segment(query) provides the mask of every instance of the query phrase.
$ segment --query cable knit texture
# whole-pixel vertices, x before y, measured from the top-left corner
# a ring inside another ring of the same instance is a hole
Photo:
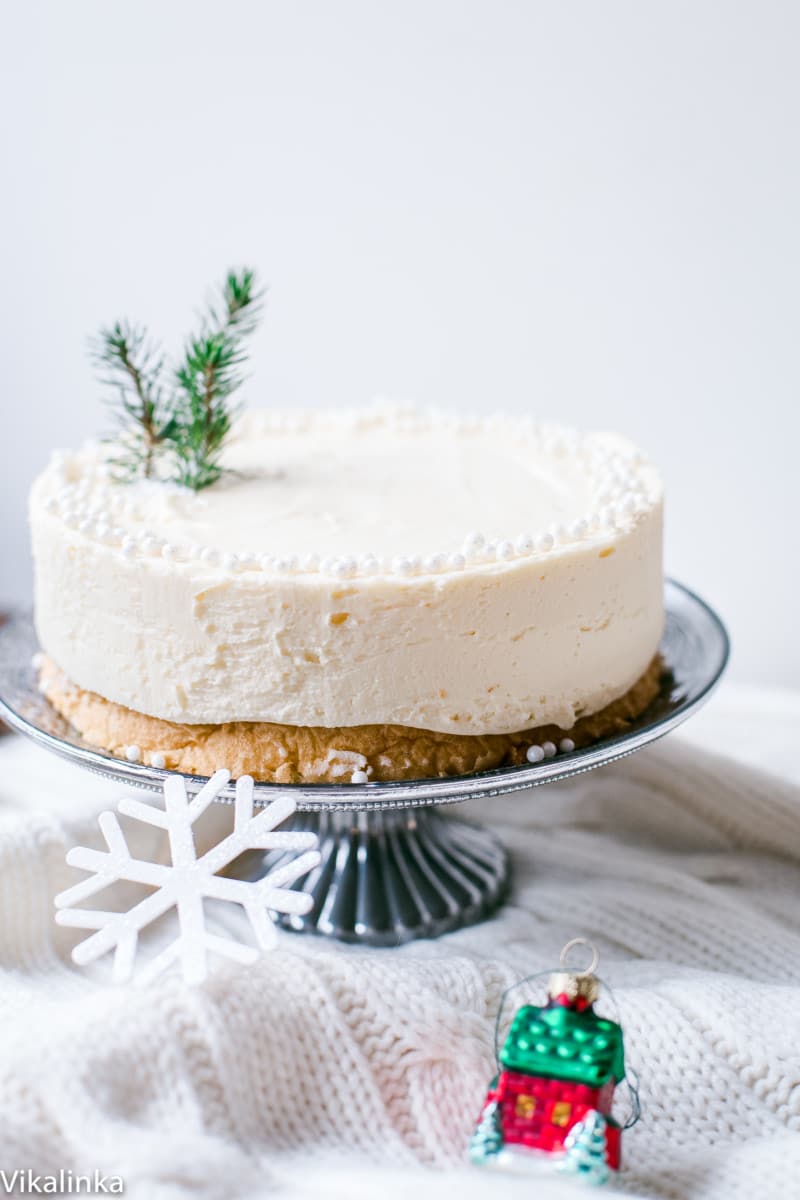
[[[800,775],[791,750],[800,722],[800,696],[728,688],[687,731],[625,761],[562,784],[464,806],[459,814],[490,823],[513,850],[514,884],[511,899],[496,919],[437,941],[377,952],[282,934],[279,951],[250,968],[221,964],[202,987],[188,988],[174,975],[146,990],[110,986],[104,965],[81,972],[68,959],[77,934],[53,924],[52,896],[80,876],[63,863],[70,845],[97,844],[96,816],[119,797],[118,787],[64,765],[14,736],[0,742],[0,1168],[55,1172],[60,1168],[123,1174],[129,1196],[160,1200],[277,1195],[358,1200],[457,1195],[462,1198],[533,1195],[531,1181],[464,1166],[464,1148],[493,1070],[493,1022],[502,990],[521,976],[550,967],[564,942],[577,934],[593,938],[602,953],[601,976],[614,987],[630,1062],[640,1073],[644,1119],[624,1139],[624,1170],[609,1193],[673,1200],[789,1196],[800,1175]],[[536,1178],[536,1197],[575,1195],[572,1184],[545,1174]],[[232,812],[219,806],[213,817],[223,830]],[[137,854],[150,855],[154,845],[131,842]]]

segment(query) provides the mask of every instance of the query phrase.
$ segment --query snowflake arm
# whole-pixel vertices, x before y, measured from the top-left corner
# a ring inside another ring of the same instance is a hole
[[[159,809],[132,798],[122,799],[117,810],[136,821],[165,829],[169,840],[171,864],[152,863],[132,857],[115,813],[103,813],[98,820],[107,851],[78,847],[69,852],[66,862],[93,874],[55,897],[57,924],[94,931],[74,948],[72,958],[80,966],[114,950],[114,980],[122,982],[132,977],[140,931],[174,906],[178,915],[179,935],[152,960],[139,979],[150,980],[179,960],[186,981],[199,982],[206,977],[208,952],[249,963],[258,955],[256,949],[207,932],[203,900],[214,899],[241,905],[261,951],[273,949],[277,937],[269,912],[306,913],[314,901],[290,886],[320,863],[314,833],[275,832],[275,828],[296,810],[295,801],[283,797],[253,815],[253,780],[245,775],[236,782],[233,832],[197,858],[192,826],[230,780],[229,771],[216,772],[190,801],[182,776],[169,776],[164,785],[164,809]],[[156,890],[124,913],[73,907],[113,884],[121,880],[148,885]],[[299,851],[298,856],[283,860],[260,880],[249,882],[217,874],[246,850]]]

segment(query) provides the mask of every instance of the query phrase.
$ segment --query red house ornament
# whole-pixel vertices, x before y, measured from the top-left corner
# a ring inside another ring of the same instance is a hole
[[[568,952],[584,939],[575,939],[562,950],[561,969],[549,976],[547,1002],[544,1006],[526,1005],[518,1009],[498,1058],[500,1071],[490,1088],[468,1150],[473,1161],[482,1165],[524,1166],[527,1161],[547,1156],[562,1170],[592,1183],[603,1183],[620,1165],[621,1126],[611,1114],[615,1088],[626,1077],[621,1025],[594,1012],[601,987],[593,972],[598,960],[594,950],[590,969],[577,973],[564,967]]]

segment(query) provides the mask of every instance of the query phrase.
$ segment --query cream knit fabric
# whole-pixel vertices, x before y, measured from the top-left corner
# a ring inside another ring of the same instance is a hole
[[[625,1167],[617,1186],[626,1196],[727,1198],[800,1197],[800,785],[791,749],[800,727],[800,696],[728,689],[689,730],[619,764],[563,784],[465,806],[460,814],[490,822],[514,850],[513,897],[495,920],[444,939],[389,951],[358,950],[284,934],[279,951],[253,967],[220,966],[204,987],[189,989],[173,976],[147,990],[114,989],[101,969],[89,975],[71,966],[67,951],[77,935],[52,921],[52,895],[79,877],[63,864],[69,846],[95,840],[96,814],[119,797],[116,786],[69,768],[13,736],[0,744],[0,1167],[120,1173],[135,1199],[287,1197],[394,1198],[575,1195],[571,1184],[545,1176],[522,1180],[463,1166],[464,1148],[492,1072],[492,1029],[500,994],[515,978],[550,966],[564,941],[580,933],[596,941],[620,1008],[628,1059],[640,1072],[644,1119],[623,1139]],[[741,758],[767,761],[777,773],[769,776]]]

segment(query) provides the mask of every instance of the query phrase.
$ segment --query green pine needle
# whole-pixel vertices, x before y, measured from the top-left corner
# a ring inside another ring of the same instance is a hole
[[[117,458],[112,461],[122,478],[132,478],[138,475],[151,476],[159,446],[168,434],[171,420],[169,406],[164,403],[160,382],[163,360],[159,348],[149,340],[145,329],[126,322],[116,322],[112,327],[101,329],[99,336],[90,344],[91,355],[101,374],[101,382],[116,392],[117,418],[122,427],[119,439],[121,449]]]
[[[184,485],[199,490],[217,481],[223,472],[218,459],[236,411],[229,399],[243,382],[241,368],[246,359],[242,341],[257,328],[263,293],[256,288],[255,273],[244,269],[240,274],[229,272],[222,289],[221,304],[211,304],[199,334],[190,338],[186,346],[184,358],[176,372],[178,392],[178,436],[173,440],[178,462],[178,481]]]

